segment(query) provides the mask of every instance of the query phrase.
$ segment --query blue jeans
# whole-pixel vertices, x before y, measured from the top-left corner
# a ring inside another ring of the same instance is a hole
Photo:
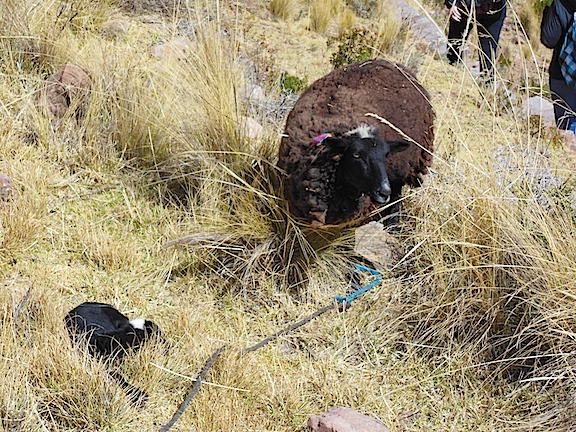
[[[549,83],[553,101],[555,118],[558,129],[570,129],[571,123],[576,122],[576,90],[570,87],[561,79],[556,79],[550,78]]]

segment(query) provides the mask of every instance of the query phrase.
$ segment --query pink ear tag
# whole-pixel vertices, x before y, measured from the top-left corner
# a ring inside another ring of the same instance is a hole
[[[319,145],[326,139],[333,136],[329,133],[324,133],[317,136],[312,139],[312,145]]]

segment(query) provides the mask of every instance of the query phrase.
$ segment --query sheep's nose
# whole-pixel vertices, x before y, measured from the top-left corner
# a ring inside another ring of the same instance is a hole
[[[381,195],[390,196],[391,194],[391,188],[389,183],[387,182],[383,184],[382,184],[379,191],[378,191]]]
[[[387,183],[383,183],[380,187],[371,194],[371,196],[374,202],[381,205],[386,203],[390,200],[391,190],[390,185]]]

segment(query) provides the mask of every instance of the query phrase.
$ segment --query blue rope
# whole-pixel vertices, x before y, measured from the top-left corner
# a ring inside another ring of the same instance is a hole
[[[346,305],[350,305],[354,300],[376,286],[381,283],[382,279],[381,273],[374,269],[364,266],[365,265],[356,264],[354,272],[364,272],[369,273],[374,276],[373,280],[364,286],[353,292],[345,296],[336,296],[335,300],[339,303]]]

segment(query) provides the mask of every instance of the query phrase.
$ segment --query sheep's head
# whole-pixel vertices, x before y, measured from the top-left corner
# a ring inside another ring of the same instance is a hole
[[[386,168],[388,156],[393,153],[400,152],[408,148],[410,144],[405,141],[399,141],[389,142],[380,137],[376,129],[366,125],[361,126],[340,136],[326,138],[323,143],[341,155],[336,174],[336,184],[340,187],[352,191],[359,196],[363,194],[369,196],[377,204],[385,204],[390,200],[391,188]]]

